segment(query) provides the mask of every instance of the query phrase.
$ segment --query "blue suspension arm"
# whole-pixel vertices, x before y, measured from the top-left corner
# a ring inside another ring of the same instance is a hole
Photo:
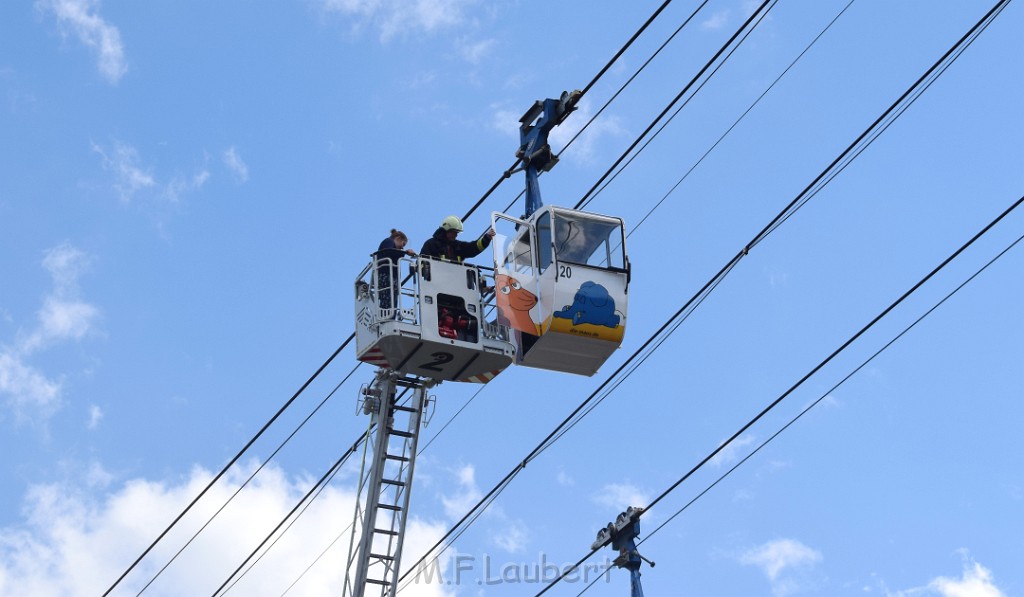
[[[536,101],[532,107],[521,117],[520,138],[521,143],[516,155],[521,161],[526,174],[526,218],[531,215],[543,205],[540,190],[538,178],[540,173],[548,171],[558,162],[558,158],[552,151],[548,142],[548,135],[551,130],[562,122],[576,108],[576,104],[582,94],[577,90],[572,92],[563,92],[559,99],[548,99]]]

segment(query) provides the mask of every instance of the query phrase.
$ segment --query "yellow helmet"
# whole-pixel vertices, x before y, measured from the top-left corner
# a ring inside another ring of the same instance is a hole
[[[463,231],[463,226],[461,220],[453,215],[445,218],[444,219],[441,224],[441,228],[447,231],[451,230],[455,230],[459,232]]]

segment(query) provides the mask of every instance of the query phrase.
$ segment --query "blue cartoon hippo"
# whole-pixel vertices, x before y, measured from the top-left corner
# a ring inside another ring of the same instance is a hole
[[[576,292],[573,304],[553,313],[554,317],[570,319],[574,325],[585,324],[603,325],[607,327],[614,328],[618,326],[620,318],[615,312],[615,302],[604,286],[588,280]]]

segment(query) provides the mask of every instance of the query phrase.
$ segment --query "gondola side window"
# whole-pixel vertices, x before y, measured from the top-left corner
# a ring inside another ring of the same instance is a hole
[[[558,261],[586,265],[600,268],[625,270],[625,263],[621,222],[590,218],[580,215],[558,213],[555,219],[555,250]]]

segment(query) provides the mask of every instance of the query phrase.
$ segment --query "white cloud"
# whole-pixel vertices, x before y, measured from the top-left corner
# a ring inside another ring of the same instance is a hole
[[[559,156],[568,158],[581,163],[588,164],[594,161],[599,145],[605,137],[610,136],[614,137],[621,136],[626,132],[618,117],[605,112],[602,116],[589,125],[585,131],[572,143],[571,152]],[[585,99],[578,104],[577,110],[566,119],[563,123],[552,130],[549,136],[550,144],[555,151],[561,151],[565,146],[583,127],[593,116],[591,103]],[[518,116],[511,122],[518,122]]]
[[[811,572],[814,566],[823,560],[822,554],[794,539],[777,539],[751,549],[740,555],[738,561],[744,565],[752,565],[761,569],[770,581],[774,595],[781,597],[799,592],[808,588],[814,583],[806,574]]]
[[[99,426],[104,414],[101,408],[96,405],[90,405],[89,412],[89,416],[87,422],[87,428],[90,430],[95,430]]]
[[[487,522],[487,533],[494,545],[510,553],[521,552],[525,547],[529,538],[529,533],[525,524],[520,520],[513,519],[506,514],[501,507],[491,504],[482,514]],[[455,488],[452,493],[439,496],[446,516],[453,521],[460,520],[475,506],[479,503],[483,495],[475,479],[475,466],[466,465],[451,471],[455,478]]]
[[[529,534],[524,524],[520,520],[509,524],[500,530],[494,531],[493,538],[494,543],[499,547],[511,553],[523,551],[527,543]]]
[[[748,446],[755,442],[755,437],[750,435],[744,435],[737,438],[723,448],[710,462],[714,467],[721,467],[733,464],[741,458],[741,452]]]
[[[135,147],[116,139],[108,148],[95,143],[91,144],[91,149],[101,157],[103,168],[113,175],[113,187],[123,204],[131,203],[137,195],[145,191],[153,191],[147,196],[166,200],[172,203],[177,203],[183,195],[198,191],[207,183],[212,175],[206,166],[207,156],[192,175],[175,176],[168,182],[161,182],[150,168],[144,167],[138,151]],[[237,177],[248,177],[247,169],[231,148],[230,155],[235,158],[235,162],[228,162],[228,154],[225,154],[225,162]]]
[[[700,24],[703,29],[716,30],[723,28],[729,21],[729,10],[721,10],[714,13]]]
[[[115,180],[114,186],[123,202],[130,202],[136,193],[144,189],[155,187],[156,181],[152,174],[138,165],[139,159],[137,149],[120,141],[115,141],[112,149],[108,151],[96,144],[92,143],[92,149],[102,157],[104,168],[114,174]]]
[[[60,408],[61,383],[50,379],[24,362],[16,353],[5,350],[0,352],[0,395],[6,395],[8,405],[19,421],[30,420],[34,414],[43,419],[47,419]]]
[[[36,6],[54,14],[63,30],[72,32],[79,41],[97,54],[99,72],[112,84],[116,84],[127,71],[126,60],[119,30],[99,16],[96,10],[98,2],[94,0],[39,0]]]
[[[25,516],[21,524],[0,529],[0,595],[97,595],[105,591],[212,477],[210,472],[196,467],[187,479],[177,482],[132,479],[111,490],[95,492],[87,488],[40,484],[29,489],[24,506]],[[292,478],[273,466],[265,468],[152,585],[147,593],[155,595],[206,595],[219,586],[307,491],[310,479]],[[335,545],[302,578],[292,591],[302,595],[334,595],[340,592],[344,570],[336,564],[343,560],[348,538],[335,541],[350,519],[337,513],[352,513],[354,498],[349,490],[329,486],[312,506],[235,588],[238,595],[280,595],[332,541]],[[135,594],[234,491],[250,471],[233,471],[218,483],[118,587],[119,594]],[[407,528],[406,557],[415,557],[440,538],[446,527],[412,518]],[[402,594],[429,596],[444,594],[443,585],[418,583]]]
[[[509,123],[517,123],[522,116],[522,112],[516,113],[516,112],[498,104],[492,104],[493,116],[492,125],[495,131],[505,134],[508,138],[519,139],[519,131],[518,124],[514,127]]]
[[[735,491],[732,498],[732,502],[742,502],[749,501],[754,499],[754,493],[747,489],[742,488]]]
[[[84,479],[88,487],[95,488],[107,488],[115,479],[114,475],[107,471],[99,462],[94,461],[89,464],[85,474]]]
[[[203,168],[190,177],[176,177],[167,184],[165,191],[165,196],[173,202],[178,202],[181,196],[201,189],[210,178],[210,172]]]
[[[466,465],[454,471],[457,481],[457,488],[454,494],[442,496],[441,500],[446,514],[451,520],[459,520],[481,499],[483,495],[475,480],[475,469],[473,465]]]
[[[223,159],[225,165],[232,173],[238,182],[243,183],[247,181],[249,177],[249,172],[247,164],[242,160],[235,147],[233,146],[224,152]]]
[[[963,569],[961,578],[953,578],[940,576],[932,580],[925,586],[892,592],[887,590],[883,587],[883,592],[889,597],[1006,597],[1006,593],[995,585],[993,572],[972,559],[965,548],[960,551],[963,561]]]
[[[29,331],[18,336],[12,346],[0,346],[0,395],[6,395],[6,402],[19,422],[30,421],[40,422],[49,419],[61,406],[62,382],[48,377],[28,362],[31,356],[41,350],[62,342],[81,339],[93,330],[100,313],[98,308],[78,298],[78,279],[88,267],[89,257],[66,242],[46,251],[42,264],[53,280],[53,288],[43,300],[43,305],[37,313],[37,324]]]
[[[944,597],[1004,597],[1004,593],[994,584],[992,572],[977,562],[965,562],[962,578],[955,578],[939,577],[930,582],[928,586],[938,594]]]
[[[572,477],[563,470],[560,470],[556,478],[557,484],[568,487],[575,485],[575,481],[573,477]]]
[[[93,321],[98,314],[98,310],[92,305],[76,300],[64,300],[53,297],[49,297],[40,311],[39,316],[43,336],[51,340],[80,339],[91,329]]]
[[[89,257],[81,251],[67,243],[63,243],[46,251],[42,264],[44,268],[49,272],[54,282],[56,290],[60,292],[70,292],[76,290],[78,278],[85,272],[89,264]]]
[[[433,34],[459,26],[467,21],[467,9],[478,0],[322,0],[322,9],[327,13],[339,14],[353,19],[353,29],[360,29],[368,25],[378,29],[381,42],[387,42],[394,38],[417,33]]]
[[[87,270],[89,259],[84,253],[66,242],[47,251],[42,264],[50,274],[53,281],[53,289],[49,295],[44,298],[44,304],[37,313],[38,323],[37,328],[19,343],[18,350],[21,354],[29,354],[41,348],[66,340],[79,340],[89,332],[99,315],[99,310],[94,306],[78,299],[78,278]]]
[[[644,507],[651,501],[648,493],[627,482],[628,483],[615,483],[604,485],[592,499],[597,504],[612,511],[608,515],[613,518],[630,507]]]
[[[471,64],[477,65],[483,62],[489,55],[497,42],[493,39],[488,39],[475,42],[465,42],[461,43],[459,48],[460,54],[465,61]]]

